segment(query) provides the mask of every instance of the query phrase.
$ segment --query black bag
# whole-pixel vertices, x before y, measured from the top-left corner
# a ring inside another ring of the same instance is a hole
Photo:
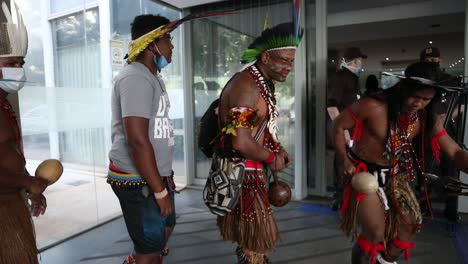
[[[213,157],[214,149],[214,142],[215,138],[219,135],[219,131],[218,114],[219,99],[212,102],[202,117],[199,124],[198,137],[198,146],[201,151],[209,158]]]

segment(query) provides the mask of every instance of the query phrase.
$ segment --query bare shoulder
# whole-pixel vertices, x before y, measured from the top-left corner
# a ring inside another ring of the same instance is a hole
[[[383,101],[370,97],[364,97],[359,100],[352,105],[351,109],[354,115],[355,115],[361,120],[365,120],[369,118],[370,117],[379,116],[383,115],[386,116],[387,108],[387,104]]]
[[[367,112],[382,111],[386,110],[387,106],[386,102],[370,97],[365,97],[357,101],[357,107],[359,110],[360,111]]]
[[[258,92],[258,90],[253,79],[251,78],[249,74],[244,72],[239,72],[241,73],[236,74],[230,82],[227,87],[231,92],[240,92],[238,93],[245,92]]]
[[[229,104],[231,107],[238,106],[247,106],[255,108],[258,97],[260,94],[254,80],[250,76],[250,75],[244,72],[236,74],[230,82],[226,87],[225,95],[229,97]]]

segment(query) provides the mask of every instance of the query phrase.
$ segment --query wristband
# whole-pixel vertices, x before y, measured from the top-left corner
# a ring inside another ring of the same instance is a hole
[[[158,200],[162,199],[168,195],[168,192],[166,188],[164,188],[164,190],[160,192],[154,192],[154,195],[157,200]]]
[[[270,153],[267,159],[263,161],[266,163],[269,164],[273,162],[275,160],[276,156],[275,152],[270,152]]]

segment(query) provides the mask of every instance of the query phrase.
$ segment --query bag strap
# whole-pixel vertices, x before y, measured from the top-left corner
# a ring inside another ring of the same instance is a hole
[[[263,133],[267,125],[267,120],[265,119],[262,123],[261,127],[260,128],[257,132],[254,138],[255,138],[255,142],[256,140],[257,142]]]

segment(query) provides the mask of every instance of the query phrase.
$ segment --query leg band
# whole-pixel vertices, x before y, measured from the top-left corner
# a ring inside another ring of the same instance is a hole
[[[369,255],[370,255],[371,259],[371,263],[374,264],[376,263],[376,259],[378,251],[379,252],[384,252],[385,250],[384,246],[380,243],[376,244],[373,244],[368,241],[361,235],[362,236],[359,236],[357,243],[361,249]]]
[[[409,249],[415,248],[416,247],[416,243],[404,241],[399,240],[395,238],[393,240],[392,238],[392,243],[397,247],[401,249],[405,252],[405,260],[408,261],[410,257],[410,253]]]

